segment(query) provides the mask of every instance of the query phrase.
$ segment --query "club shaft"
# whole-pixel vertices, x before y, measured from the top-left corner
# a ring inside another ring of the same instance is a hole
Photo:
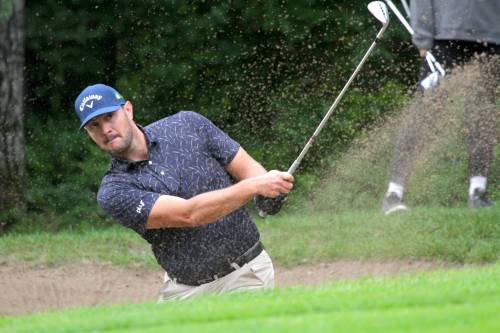
[[[410,9],[406,0],[401,0],[401,2],[408,18],[411,17],[410,10]]]
[[[401,13],[391,0],[386,0],[386,2],[387,4],[394,13],[398,19],[399,19],[402,24],[410,34],[411,35],[415,34],[413,29],[408,22]]]
[[[325,125],[331,115],[336,108],[345,93],[357,74],[360,70],[366,61],[366,60],[375,47],[385,31],[388,25],[386,23],[378,33],[375,39],[365,54],[353,73],[350,77],[346,84],[341,91],[316,129],[312,136],[308,141],[297,158],[293,163],[288,170],[289,174],[293,174],[299,166],[303,158],[307,153],[310,148],[314,143],[317,137]]]

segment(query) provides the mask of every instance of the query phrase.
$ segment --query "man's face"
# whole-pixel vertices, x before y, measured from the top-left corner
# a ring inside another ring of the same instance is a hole
[[[115,156],[120,156],[125,155],[131,146],[133,137],[132,128],[133,121],[131,109],[127,103],[116,111],[97,116],[87,123],[84,128],[93,141],[102,149]]]

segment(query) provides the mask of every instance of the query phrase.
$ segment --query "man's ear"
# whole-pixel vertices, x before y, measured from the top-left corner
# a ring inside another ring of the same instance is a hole
[[[133,106],[131,102],[129,101],[128,101],[124,104],[123,108],[125,111],[130,120],[133,120]]]

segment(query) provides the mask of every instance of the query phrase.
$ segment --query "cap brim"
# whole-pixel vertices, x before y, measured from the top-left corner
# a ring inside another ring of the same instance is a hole
[[[123,103],[113,106],[110,106],[99,109],[95,111],[86,117],[82,122],[80,128],[81,129],[91,120],[96,117],[106,113],[115,112],[123,105],[125,104]]]

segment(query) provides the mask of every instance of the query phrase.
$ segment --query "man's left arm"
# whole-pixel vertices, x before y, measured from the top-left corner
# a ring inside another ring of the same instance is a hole
[[[249,178],[262,175],[267,172],[265,168],[259,163],[250,156],[241,146],[232,161],[225,167],[231,176],[238,181]]]
[[[244,149],[240,147],[237,153],[231,162],[225,167],[231,176],[238,181],[253,177],[262,175],[267,172],[265,168],[248,154]],[[273,215],[278,213],[283,205],[287,203],[287,196],[282,194],[274,198],[266,197],[258,195],[253,199],[260,211],[259,214],[264,213],[269,215]]]
[[[208,149],[214,158],[221,163],[229,174],[238,182],[249,178],[261,176],[267,173],[264,167],[250,156],[240,145],[206,118],[198,114],[191,112],[184,113],[198,129],[202,137],[206,140]],[[272,215],[277,213],[286,201],[286,194],[281,194],[276,197],[266,197],[258,194],[254,199],[257,206],[261,211],[267,214]],[[293,182],[293,178],[290,174],[291,181]]]

